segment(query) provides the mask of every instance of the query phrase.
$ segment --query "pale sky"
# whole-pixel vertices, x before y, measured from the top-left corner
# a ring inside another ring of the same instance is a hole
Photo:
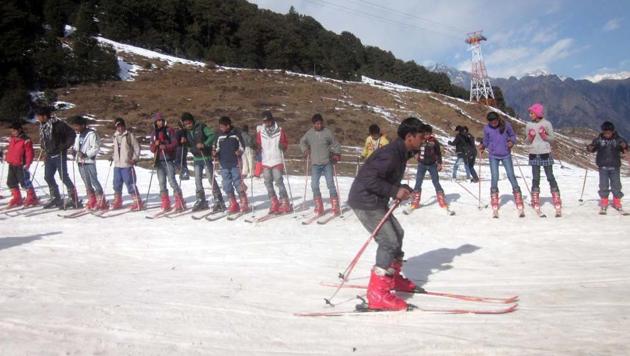
[[[450,0],[446,1],[412,0],[342,0],[248,0],[260,7],[286,14],[292,5],[299,13],[312,16],[326,28],[335,32],[348,31],[360,38],[363,44],[374,45],[393,52],[397,57],[426,65],[439,63],[470,71],[470,54],[464,41],[468,32],[483,30],[488,40],[482,47],[490,77],[520,76],[533,71],[543,70],[563,76],[582,78],[597,74],[630,71],[630,0],[581,1],[557,0],[504,1],[496,0]]]

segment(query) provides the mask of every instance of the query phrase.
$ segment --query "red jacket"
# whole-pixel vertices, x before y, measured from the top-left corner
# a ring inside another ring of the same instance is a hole
[[[150,148],[152,153],[156,155],[158,160],[164,160],[165,156],[167,160],[172,160],[175,158],[175,154],[176,148],[178,144],[176,135],[174,130],[169,127],[165,127],[161,129],[156,129],[153,134]],[[156,144],[158,140],[165,146],[164,150],[159,150],[159,146],[160,145]],[[162,151],[165,152],[163,156]]]
[[[10,165],[15,166],[30,166],[33,160],[34,152],[32,142],[26,134],[22,133],[16,137],[10,137],[8,149],[6,155],[6,160]]]

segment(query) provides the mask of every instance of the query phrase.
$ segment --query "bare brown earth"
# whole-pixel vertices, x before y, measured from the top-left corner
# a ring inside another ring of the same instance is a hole
[[[249,125],[251,133],[260,122],[260,112],[270,109],[287,132],[291,146],[288,156],[292,163],[292,170],[303,171],[303,164],[296,143],[311,125],[310,118],[315,113],[320,113],[343,146],[361,147],[367,134],[368,125],[377,123],[390,139],[395,137],[397,122],[409,116],[415,116],[432,125],[436,134],[452,136],[456,125],[467,125],[474,136],[479,137],[489,108],[483,105],[463,102],[439,94],[418,92],[399,92],[378,88],[362,83],[336,81],[276,71],[211,69],[178,64],[171,67],[157,60],[125,55],[128,61],[153,69],[141,72],[134,81],[114,81],[96,85],[86,85],[57,90],[60,100],[76,104],[73,109],[57,111],[59,118],[79,114],[89,114],[95,118],[93,125],[107,141],[113,131],[113,119],[122,116],[139,136],[146,137],[152,129],[152,115],[159,111],[174,128],[182,112],[191,112],[196,118],[217,129],[218,117],[225,115],[231,117],[236,126]],[[592,165],[593,158],[584,152],[584,143],[569,136],[560,136],[555,145],[555,158],[581,166]],[[356,148],[346,147],[340,168],[346,174],[354,174],[358,153]],[[520,137],[524,137],[524,123],[512,120],[512,124]],[[37,128],[29,124],[27,130],[37,143]],[[523,153],[524,146],[518,145],[514,151]],[[447,147],[446,156],[452,156],[452,147]],[[582,135],[593,137],[594,133],[589,132]]]

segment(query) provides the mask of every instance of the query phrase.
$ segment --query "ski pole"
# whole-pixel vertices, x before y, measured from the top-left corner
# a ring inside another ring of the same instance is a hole
[[[74,192],[68,192],[71,194],[77,195],[77,199],[75,201],[74,196],[70,198],[73,200],[75,209],[78,209],[78,194],[76,186],[75,162],[76,163],[77,167],[79,163],[75,154],[74,158],[74,162],[72,165],[72,173],[73,177],[72,178],[72,182],[74,186]]]
[[[110,176],[111,170],[112,170],[113,160],[111,160],[109,166],[104,185],[103,192],[101,199],[100,205],[102,206],[105,200],[105,189]]]
[[[579,201],[581,203],[583,203],[583,197],[585,189],[586,179],[587,181],[588,168],[585,168],[585,172],[584,176],[582,189],[581,194]]]
[[[516,155],[515,156],[515,160],[517,164],[521,177],[524,183],[529,194],[530,199],[530,203],[531,201],[532,194],[526,179],[525,178],[522,170],[520,165],[520,161],[518,159]],[[536,211],[536,209],[530,204],[528,204],[532,209]]]
[[[199,151],[202,157],[206,170],[208,170],[210,183],[211,185],[213,200],[211,201],[214,205],[214,176],[213,167],[208,166],[208,161],[206,158],[205,154],[203,153],[203,149],[199,149]],[[203,175],[201,178],[203,179]]]
[[[285,159],[284,154],[285,153],[281,150],[280,152],[283,165],[284,173],[285,176],[287,180],[287,184],[289,193],[289,197],[291,202],[291,206],[293,203],[293,198],[291,186]],[[294,214],[295,216],[295,212],[294,210]]]
[[[35,180],[36,182],[36,174],[40,161],[42,154],[43,150],[40,146],[39,154],[37,158],[37,162],[36,162],[34,170],[32,176],[34,181]],[[39,186],[39,183],[38,184]]]
[[[65,190],[66,188],[64,179],[65,175],[63,167],[63,153],[64,152],[60,151],[59,159],[60,163],[59,169],[60,171],[60,175],[62,186],[62,205],[64,210],[65,210],[65,206],[66,194]],[[67,163],[67,159],[66,157],[66,161]]]
[[[162,155],[165,164],[168,177],[172,177],[175,184],[177,184],[177,181],[175,180],[174,173],[175,175],[174,171],[171,171],[171,168],[166,156],[164,150],[162,150]],[[176,193],[175,191],[175,187],[170,187],[174,189],[174,193]],[[178,185],[177,188],[181,190],[181,189]],[[167,180],[168,180],[170,181],[171,180],[167,178]]]
[[[302,211],[306,210],[306,200],[308,181],[310,176],[308,173],[309,163],[310,159],[310,155],[306,155],[305,170],[305,181],[304,190],[303,201],[301,207]]]
[[[382,227],[387,221],[393,212],[399,205],[401,201],[398,199],[396,199],[390,208],[378,224],[370,236],[363,245],[350,263],[346,268],[344,272],[339,275],[342,281],[331,296],[325,299],[326,304],[333,306],[335,305],[331,301],[337,294],[342,287],[348,279],[352,271],[356,265],[362,255],[369,244],[375,237],[380,231]]]
[[[337,193],[338,198],[342,197],[341,196],[341,192],[339,188],[338,178],[337,173],[336,164],[333,163],[333,171],[335,182]]]
[[[480,156],[478,170],[479,171],[478,176],[478,209],[480,210],[482,209],[481,204],[481,190],[482,172],[481,167],[482,169],[482,165],[483,151],[480,151]]]
[[[4,161],[1,156],[0,158],[0,163],[1,167],[0,168],[0,198],[2,198],[1,191],[2,193],[2,189],[1,182],[4,178],[4,165],[5,167]]]
[[[360,156],[357,156],[356,165],[355,174],[355,178],[358,174],[358,173],[360,166]]]
[[[149,195],[152,183],[153,177],[157,168],[158,154],[156,154],[154,158],[154,159],[151,172],[148,188],[145,199],[145,203],[147,204],[147,209],[148,207],[148,205]]]

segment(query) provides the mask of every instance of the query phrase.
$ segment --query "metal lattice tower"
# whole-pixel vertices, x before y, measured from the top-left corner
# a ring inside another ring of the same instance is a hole
[[[482,35],[482,31],[478,31],[476,32],[469,33],[465,42],[470,45],[470,50],[472,53],[472,65],[471,74],[472,74],[470,90],[470,101],[482,102],[488,105],[493,105],[495,97],[492,88],[487,72],[481,50],[481,42],[488,39]]]

